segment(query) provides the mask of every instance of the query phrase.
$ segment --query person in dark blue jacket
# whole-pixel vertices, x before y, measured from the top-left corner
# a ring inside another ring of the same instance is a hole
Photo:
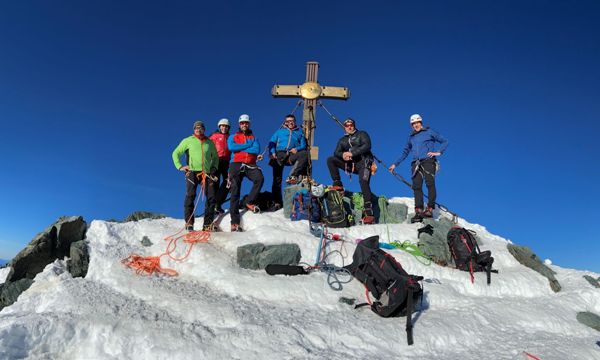
[[[275,203],[282,207],[283,203],[281,189],[284,166],[292,166],[290,173],[286,180],[286,184],[295,184],[299,182],[301,177],[307,175],[308,165],[308,155],[306,139],[302,130],[296,124],[296,120],[294,114],[285,115],[284,125],[272,135],[268,145],[270,157],[270,164],[273,169],[273,175],[272,192]]]
[[[436,198],[435,176],[437,169],[437,162],[436,158],[444,153],[448,145],[448,141],[438,133],[428,127],[423,127],[422,118],[419,114],[413,114],[410,118],[410,123],[413,130],[402,153],[396,162],[390,166],[389,171],[393,172],[396,166],[398,165],[412,153],[412,160],[411,166],[412,174],[412,188],[414,192],[415,204],[415,215],[412,219],[413,222],[418,221],[425,217],[432,217],[433,209],[435,208]],[[423,193],[422,189],[424,179],[428,190],[428,201],[427,208],[424,209]],[[436,144],[440,145],[436,151]]]

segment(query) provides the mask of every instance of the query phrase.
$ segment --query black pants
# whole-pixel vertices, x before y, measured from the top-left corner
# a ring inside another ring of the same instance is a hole
[[[283,151],[276,152],[276,159],[271,159],[270,164],[273,169],[273,180],[271,192],[272,192],[274,202],[282,206],[283,204],[281,189],[284,166],[292,166],[289,176],[307,175],[308,165],[308,150],[302,150],[294,154]]]
[[[246,177],[254,183],[247,198],[247,203],[253,203],[257,197],[264,181],[264,178],[261,169],[256,165],[247,165],[243,163],[234,162],[229,165],[229,176],[231,184],[230,188],[231,194],[230,204],[231,224],[240,224],[239,205],[240,207],[240,192],[243,178]]]
[[[186,188],[186,194],[184,202],[184,217],[188,225],[194,225],[194,206],[198,184],[201,185],[201,178],[197,177],[202,172],[188,171],[185,176]],[[211,225],[214,217],[216,197],[215,195],[216,191],[216,183],[207,177],[205,183],[205,196],[206,196],[204,212],[204,225]]]
[[[229,191],[227,187],[228,172],[229,166],[229,159],[219,159],[219,163],[216,175],[220,181],[220,185],[217,184],[216,201],[216,207],[221,209]]]
[[[411,164],[411,170],[413,175],[412,180],[412,188],[414,192],[415,203],[415,207],[422,209],[424,208],[424,195],[422,190],[423,180],[424,178],[428,191],[428,207],[434,208],[436,200],[435,173],[436,175],[436,163],[435,159],[424,159],[426,160],[414,161]]]
[[[371,169],[372,159],[364,158],[355,163],[343,160],[337,157],[333,156],[327,159],[327,164],[331,177],[333,181],[341,181],[339,169],[344,169],[344,170],[358,175],[359,183],[363,195],[363,199],[365,204],[365,210],[372,205],[373,201],[370,186]]]

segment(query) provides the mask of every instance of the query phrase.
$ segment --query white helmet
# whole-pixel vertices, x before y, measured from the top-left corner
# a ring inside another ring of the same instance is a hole
[[[421,115],[417,114],[412,114],[410,118],[410,123],[411,125],[416,122],[422,122],[422,118]]]
[[[239,118],[239,123],[244,122],[250,122],[250,118],[249,115],[245,114],[242,114]]]
[[[229,120],[227,118],[223,118],[219,120],[218,125],[219,126],[223,125],[230,126]]]

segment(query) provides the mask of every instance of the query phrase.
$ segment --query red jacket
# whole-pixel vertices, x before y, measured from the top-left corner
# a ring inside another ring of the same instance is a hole
[[[258,153],[260,152],[260,146],[257,139],[256,140],[251,131],[247,134],[240,132],[235,133],[235,135],[229,137],[228,142],[228,147],[233,154],[232,162],[236,162],[245,163],[251,165],[255,165],[257,160]]]
[[[228,147],[227,142],[229,134],[223,134],[219,131],[215,131],[210,137],[210,138],[214,143],[217,150],[218,155],[219,159],[226,160],[230,160],[231,153]]]

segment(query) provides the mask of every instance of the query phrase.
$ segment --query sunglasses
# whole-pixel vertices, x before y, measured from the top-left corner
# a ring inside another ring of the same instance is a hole
[[[348,123],[343,125],[345,126],[343,127],[354,127],[354,124],[352,123]]]

